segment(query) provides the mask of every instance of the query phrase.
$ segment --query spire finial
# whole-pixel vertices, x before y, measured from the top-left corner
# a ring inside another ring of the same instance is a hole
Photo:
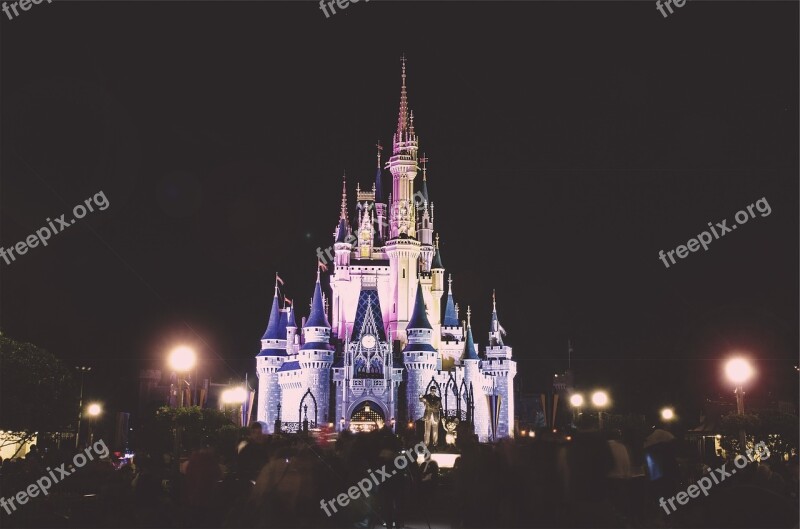
[[[400,109],[398,119],[398,129],[397,131],[398,137],[397,141],[404,141],[400,135],[405,132],[408,121],[408,108],[407,99],[406,76],[406,59],[404,53],[401,57],[402,69],[402,79],[401,94]]]
[[[435,247],[438,251],[439,247],[439,234],[437,233],[435,237]]]
[[[452,274],[450,274],[448,275],[449,293],[453,292],[452,291]]]
[[[379,140],[376,145],[377,151],[377,168],[380,169],[381,167],[381,156],[383,148],[381,144],[380,140]]]
[[[492,297],[493,303],[493,312],[496,312],[496,296],[495,289],[493,289]]]
[[[342,178],[343,182],[342,187],[342,199],[341,206],[340,219],[347,220],[347,203],[346,180],[346,176],[344,172]]]
[[[423,180],[427,180],[426,176],[427,164],[429,160],[424,152],[423,155],[419,160],[422,164],[423,176]]]
[[[278,284],[279,276],[277,271],[276,270],[275,276],[274,293],[274,297],[278,298]]]
[[[469,305],[468,304],[467,313],[467,327],[468,329],[471,328],[471,309]]]

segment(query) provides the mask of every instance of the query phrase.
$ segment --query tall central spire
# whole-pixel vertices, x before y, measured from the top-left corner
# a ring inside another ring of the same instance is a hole
[[[401,58],[402,68],[402,80],[400,104],[397,133],[399,136],[407,130],[408,120],[408,105],[406,81],[406,59],[404,54]]]
[[[343,174],[343,178],[342,197],[340,215],[340,220],[348,221],[347,208],[347,201],[346,180],[346,176],[347,175]]]
[[[393,149],[392,154],[387,165],[392,175],[393,180],[392,195],[393,199],[389,205],[390,220],[390,227],[389,240],[402,236],[416,239],[416,222],[413,195],[413,182],[418,171],[417,161],[418,141],[414,128],[413,117],[408,105],[406,62],[405,55],[401,58],[402,70],[401,96],[397,130],[393,136]]]

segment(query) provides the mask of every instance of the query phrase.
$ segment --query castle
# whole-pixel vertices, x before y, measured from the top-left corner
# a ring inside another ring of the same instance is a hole
[[[333,234],[333,247],[325,252],[332,263],[324,265],[325,255],[318,250],[319,265],[310,314],[298,328],[293,307],[280,299],[277,281],[269,321],[256,357],[258,378],[257,418],[270,433],[277,427],[294,432],[306,421],[312,426],[331,422],[337,430],[369,430],[382,421],[394,428],[410,426],[423,415],[424,405],[419,398],[435,385],[441,398],[445,417],[471,423],[480,442],[514,436],[514,380],[516,369],[511,347],[504,343],[505,330],[500,325],[494,300],[488,343],[482,356],[473,339],[469,307],[466,321],[460,321],[452,290],[452,278],[448,278],[444,311],[445,271],[434,225],[434,205],[428,196],[426,158],[418,156],[418,139],[408,101],[405,63],[403,59],[400,108],[391,157],[382,168],[380,146],[377,171],[371,192],[357,189],[355,217],[350,221],[346,186],[343,182],[340,216]],[[330,272],[330,304],[320,283],[320,267]],[[383,178],[387,168],[393,184],[387,196]]]

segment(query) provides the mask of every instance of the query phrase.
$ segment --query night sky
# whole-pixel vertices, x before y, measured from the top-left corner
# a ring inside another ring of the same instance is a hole
[[[56,2],[2,20],[2,227],[0,243],[6,249],[101,190],[111,203],[8,265],[1,261],[0,328],[6,336],[40,345],[74,365],[96,366],[85,391],[117,410],[135,409],[138,369],[164,368],[166,352],[177,342],[192,342],[201,354],[201,371],[220,382],[255,375],[255,359],[267,320],[276,270],[305,316],[315,277],[316,247],[329,247],[338,217],[342,175],[346,171],[352,204],[356,182],[371,189],[377,140],[388,147],[397,122],[401,53],[407,56],[409,96],[422,149],[430,159],[428,175],[443,259],[463,314],[471,304],[475,337],[485,347],[493,287],[526,392],[546,388],[553,373],[566,368],[568,337],[575,343],[572,364],[579,388],[608,387],[616,411],[650,413],[670,403],[685,417],[697,417],[704,397],[731,392],[721,377],[721,361],[735,350],[748,353],[759,371],[748,398],[797,399],[798,307],[798,8],[797,2],[689,2],[665,20],[650,2],[360,2],[326,19],[315,2]],[[686,241],[763,197],[772,209],[667,269],[657,255]]]

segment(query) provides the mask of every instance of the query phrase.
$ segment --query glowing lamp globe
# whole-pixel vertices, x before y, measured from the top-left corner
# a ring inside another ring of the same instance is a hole
[[[742,358],[735,358],[727,362],[725,366],[725,372],[728,379],[735,384],[742,384],[751,378],[753,370],[749,362]]]
[[[581,407],[583,404],[584,400],[582,395],[580,394],[573,394],[570,398],[570,404],[574,407]]]
[[[660,413],[663,420],[668,421],[673,420],[675,415],[674,414],[674,410],[671,408],[666,407],[668,408],[663,408]]]
[[[247,399],[247,391],[241,387],[236,387],[238,388],[233,388],[223,391],[221,395],[221,399],[224,404],[240,404],[244,403]]]
[[[608,394],[603,391],[597,391],[592,394],[591,400],[595,407],[603,407],[607,406],[609,401]]]
[[[191,348],[184,346],[179,346],[170,353],[169,360],[169,364],[172,369],[179,372],[185,372],[190,370],[195,366],[196,360],[196,354]]]
[[[92,403],[87,406],[87,414],[90,416],[95,417],[99,416],[102,412],[102,407],[97,403]]]

